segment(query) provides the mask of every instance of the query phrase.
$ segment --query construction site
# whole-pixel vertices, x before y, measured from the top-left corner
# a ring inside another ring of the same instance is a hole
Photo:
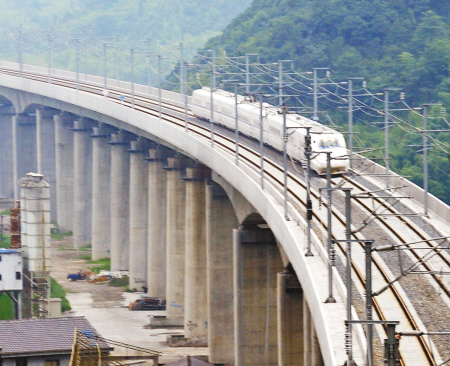
[[[86,247],[81,251],[74,249],[71,235],[50,235],[58,229],[50,222],[50,187],[42,175],[30,173],[20,180],[21,199],[11,203],[9,220],[1,224],[2,233],[10,234],[11,244],[9,249],[0,248],[1,274],[0,295],[9,296],[14,304],[13,316],[16,320],[0,321],[0,354],[3,365],[19,365],[26,360],[36,362],[51,355],[59,354],[58,364],[74,366],[158,364],[189,365],[207,365],[207,348],[176,347],[176,338],[183,335],[183,327],[177,327],[152,329],[149,324],[151,317],[161,317],[165,315],[165,300],[147,297],[143,292],[126,292],[127,286],[111,286],[110,281],[115,278],[127,278],[128,271],[111,272],[106,270],[94,272],[96,264],[89,264],[90,248]],[[50,297],[52,279],[66,291],[71,310],[62,312],[61,299]],[[26,350],[29,342],[40,345],[34,351]],[[22,335],[14,340],[10,338],[10,333]],[[45,365],[52,365],[49,360],[45,359]]]

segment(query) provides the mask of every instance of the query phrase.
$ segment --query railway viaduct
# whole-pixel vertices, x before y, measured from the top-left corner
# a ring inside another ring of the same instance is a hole
[[[61,231],[73,231],[74,246],[78,248],[91,243],[93,260],[110,256],[112,270],[130,270],[130,288],[148,287],[148,295],[167,299],[167,319],[154,319],[155,325],[179,324],[184,326],[186,343],[197,345],[208,345],[210,363],[248,365],[343,365],[347,358],[344,345],[346,311],[344,283],[335,272],[334,291],[336,303],[324,303],[328,293],[327,256],[319,238],[312,233],[312,257],[305,257],[305,225],[302,210],[292,203],[288,203],[288,220],[284,217],[282,192],[278,184],[282,173],[273,168],[261,189],[257,154],[253,156],[250,148],[241,147],[239,164],[235,160],[234,142],[216,132],[213,147],[209,139],[210,133],[191,117],[188,130],[184,124],[184,96],[166,91],[162,92],[162,119],[158,115],[157,90],[137,85],[133,101],[128,83],[108,80],[108,93],[104,93],[102,78],[91,76],[81,79],[80,90],[75,89],[75,73],[54,70],[49,83],[46,69],[26,65],[22,78],[18,74],[18,64],[2,62],[0,73],[0,195],[18,198],[17,180],[31,171],[43,174],[51,186],[52,220],[57,222]],[[355,326],[353,340],[353,358],[359,366],[365,364],[365,339],[361,326]]]

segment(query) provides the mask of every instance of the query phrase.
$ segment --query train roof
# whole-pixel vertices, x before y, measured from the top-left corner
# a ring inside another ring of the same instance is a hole
[[[331,128],[320,123],[305,117],[298,114],[287,114],[287,126],[290,127],[300,126],[305,127],[311,126],[310,133],[319,134],[338,134],[341,133]],[[271,105],[267,103],[263,103],[263,107],[266,113],[265,114],[267,117],[269,114],[278,115],[282,115],[281,109],[275,106]],[[248,104],[253,106],[256,108],[260,108],[259,103],[254,101],[254,99],[247,96],[243,96],[238,94],[238,104]],[[235,98],[235,94],[221,89],[214,89],[213,94],[218,95],[229,98]],[[210,93],[210,87],[204,87],[200,90]]]

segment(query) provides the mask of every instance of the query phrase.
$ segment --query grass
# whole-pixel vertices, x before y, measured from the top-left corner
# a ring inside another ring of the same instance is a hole
[[[9,296],[5,293],[0,297],[0,320],[8,320],[13,319],[14,314],[13,307],[14,306],[13,302]]]
[[[90,244],[88,244],[79,248],[79,251],[90,251],[92,249],[92,245]]]
[[[51,290],[50,297],[53,298],[60,298],[61,300],[61,308],[63,312],[70,310],[71,310],[71,307],[68,300],[66,298],[66,292],[61,285],[59,285],[55,279],[51,277],[50,276],[51,285],[50,292]]]
[[[10,209],[5,209],[1,211],[0,210],[0,215],[6,216],[10,216]]]
[[[82,254],[78,256],[77,255],[77,259],[82,259],[91,261],[92,257],[92,255],[90,254]]]
[[[128,286],[125,290],[125,292],[134,293],[134,292],[138,292],[138,290],[136,288],[130,289]]]
[[[2,235],[1,238],[0,247],[5,248],[10,248],[11,244],[11,237],[6,235]]]
[[[73,235],[72,231],[68,231],[66,232],[62,232],[64,233],[58,232],[52,233],[50,234],[52,239],[55,240],[62,240],[67,236],[71,236]]]
[[[109,284],[110,285],[116,287],[124,287],[128,288],[129,282],[129,278],[128,276],[124,276],[121,278],[113,278]]]
[[[110,258],[102,258],[104,259],[94,260],[96,261],[91,260],[86,263],[91,264],[95,266],[89,267],[89,269],[98,274],[101,270],[111,271],[110,270]]]
[[[58,250],[61,251],[73,250],[73,248],[71,247],[67,247],[61,246],[63,247],[58,247]]]

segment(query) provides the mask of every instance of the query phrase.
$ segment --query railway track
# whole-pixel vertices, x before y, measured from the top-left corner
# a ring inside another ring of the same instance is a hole
[[[136,110],[151,116],[159,118],[159,101],[140,94],[136,93],[132,102],[132,95],[121,89],[108,88],[108,94],[104,96],[104,87],[80,81],[78,90],[104,97],[111,101]],[[388,295],[395,300],[399,310],[411,330],[423,330],[409,307],[397,285],[393,284],[386,289],[383,296]],[[296,175],[289,171],[288,176],[288,193],[292,204],[304,210],[306,206],[305,197],[306,184]],[[357,286],[361,291],[365,286],[363,254],[364,248],[362,243],[365,239],[361,233],[354,233],[352,238],[361,241],[352,260],[352,270],[356,278]],[[162,120],[183,129],[186,129],[186,121],[184,117],[185,109],[168,103],[162,103]],[[275,162],[265,157],[264,162],[264,173],[268,181],[281,192],[283,188],[283,168]],[[423,240],[430,250],[436,250],[436,254],[445,266],[450,269],[450,260],[438,250],[437,245],[405,218],[396,216],[419,240]],[[200,124],[194,122],[192,113],[188,111],[187,116],[187,132],[194,137],[210,142],[211,131]],[[239,157],[241,161],[259,171],[260,157],[258,152],[240,142],[239,146]],[[219,132],[214,132],[214,145],[228,154],[235,155],[235,141]],[[390,284],[394,279],[380,259],[374,256],[373,262],[378,283]],[[422,350],[426,364],[437,365],[426,339],[422,336],[417,338],[417,345]],[[341,227],[334,230],[334,239],[345,239],[345,221],[342,215],[336,208],[332,208],[333,218]],[[385,220],[379,215],[377,221],[395,236],[399,243],[407,244],[411,241],[401,235]],[[383,309],[383,303],[374,297],[373,305],[376,316],[381,320],[398,320],[393,318],[387,319],[386,313]],[[52,76],[52,84],[76,90],[76,81]],[[48,82],[48,76],[39,74],[23,72],[21,77],[43,82]],[[374,196],[373,200],[391,214],[399,214],[391,205],[384,200]],[[431,275],[438,286],[450,300],[450,291],[448,285],[441,280],[437,275]],[[324,216],[314,211],[314,220],[319,227],[326,231],[327,222]],[[346,186],[350,185],[356,192],[366,192],[365,187],[343,176]],[[358,206],[368,214],[374,211],[360,199],[356,199]],[[19,72],[14,70],[0,68],[0,72],[8,75],[19,76]],[[418,260],[423,256],[422,252],[411,249],[411,254]],[[345,256],[346,252],[343,244],[337,243],[341,255]],[[319,195],[317,191],[311,190],[312,199],[319,200]],[[424,264],[424,268],[428,271],[433,271],[432,265]],[[402,364],[414,364],[407,361],[403,351]],[[121,100],[121,96],[125,96],[125,100]]]

